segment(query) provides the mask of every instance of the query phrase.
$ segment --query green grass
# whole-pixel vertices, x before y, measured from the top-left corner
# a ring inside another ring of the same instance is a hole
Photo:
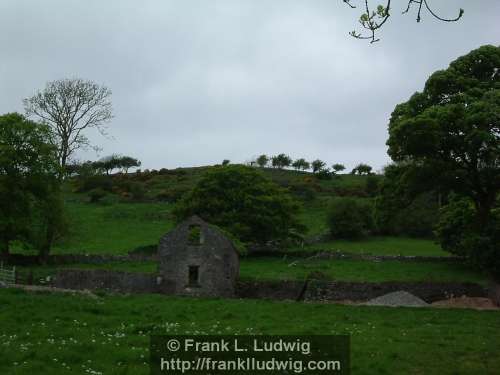
[[[327,242],[304,246],[303,250],[317,251],[322,250],[361,254],[384,255],[424,256],[450,256],[450,254],[442,250],[440,246],[432,240],[403,237],[371,237],[366,239],[354,240],[336,240]]]
[[[94,254],[124,254],[140,246],[156,244],[161,236],[174,227],[174,221],[170,214],[173,204],[163,203],[126,203],[92,204],[73,198],[66,203],[67,215],[69,222],[69,232],[61,242],[56,243],[51,254],[85,253]],[[343,252],[362,253],[384,255],[400,255],[443,256],[450,255],[443,251],[431,240],[416,239],[399,237],[373,237],[362,240],[352,241],[335,241],[305,246],[303,250],[338,250]],[[325,205],[329,199],[325,198],[307,206],[303,212],[301,219],[310,228],[309,235],[324,233],[327,231]]]
[[[118,195],[110,195],[104,199],[106,203],[96,204],[89,204],[87,194],[73,192],[76,188],[75,181],[70,181],[64,185],[66,215],[69,223],[69,232],[53,246],[52,254],[84,253],[93,254],[124,254],[140,246],[156,244],[161,236],[173,228],[174,222],[170,213],[174,204],[157,202],[153,203],[140,203],[120,202]],[[327,216],[327,209],[332,199],[331,190],[336,187],[349,188],[360,188],[365,185],[366,176],[341,175],[329,180],[318,180],[321,191],[313,201],[305,203],[300,218],[308,230],[305,236],[314,236],[328,233]],[[305,247],[312,250],[330,248],[353,252],[371,252],[379,254],[396,254],[400,252],[406,255],[444,255],[431,241],[405,239],[386,238],[355,242],[341,241]],[[183,168],[176,172],[181,174],[150,175],[143,181],[144,175],[130,174],[129,179],[138,179],[145,184],[148,198],[154,198],[157,193],[165,189],[180,188],[189,190],[210,167],[200,167],[198,168]],[[302,181],[306,178],[311,179],[311,173],[265,168],[263,172],[278,183],[286,185],[295,182]],[[14,252],[29,252],[16,246]],[[112,176],[114,180],[124,176]]]
[[[500,321],[498,312],[423,308],[396,308],[347,306],[327,304],[311,304],[248,300],[196,299],[167,297],[155,295],[109,296],[97,300],[86,297],[43,293],[29,294],[15,290],[0,290],[0,373],[14,375],[88,373],[92,370],[105,374],[148,374],[148,343],[150,334],[190,334],[194,333],[213,334],[351,334],[352,374],[494,374],[500,367]]]
[[[327,215],[327,211],[325,208],[331,203],[331,198],[327,197],[318,197],[313,201],[305,204],[300,214],[300,219],[303,224],[307,227],[307,231],[306,236],[311,236],[320,235],[328,232]]]
[[[240,262],[240,278],[253,278],[263,280],[303,280],[310,272],[321,272],[330,279],[342,281],[373,282],[398,281],[412,282],[416,281],[425,282],[474,282],[486,285],[488,281],[487,276],[470,268],[466,265],[444,262],[412,262],[386,261],[380,262],[356,260],[319,260],[289,259],[285,260],[273,258],[248,258]]]
[[[137,247],[157,243],[161,236],[174,227],[170,212],[173,205],[165,203],[117,203],[106,205],[77,202],[68,202],[66,206],[70,225],[70,232],[61,243],[56,244],[52,254],[77,253],[124,254]]]
[[[487,276],[471,269],[467,265],[444,262],[411,262],[389,261],[380,262],[356,260],[318,260],[310,261],[303,259],[266,258],[243,258],[240,262],[240,278],[245,279],[270,280],[304,280],[310,272],[320,272],[330,279],[342,281],[365,282],[405,281],[412,282],[474,282],[485,285],[489,282]],[[58,269],[103,269],[130,272],[155,273],[158,265],[154,262],[112,262],[104,264],[77,264],[61,266],[43,266],[17,267],[23,276],[32,271],[34,280],[39,280],[56,274]]]

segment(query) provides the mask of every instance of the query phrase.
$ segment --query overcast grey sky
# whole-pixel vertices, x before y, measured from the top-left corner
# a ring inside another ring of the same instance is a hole
[[[91,151],[78,153],[79,159],[93,159],[113,153],[127,154],[142,159],[144,168],[191,166],[219,163],[226,158],[234,162],[244,162],[261,153],[274,154],[284,152],[293,157],[320,158],[330,163],[341,162],[350,167],[359,162],[366,162],[378,169],[389,161],[386,153],[387,123],[394,106],[422,88],[427,77],[437,69],[446,68],[450,61],[483,44],[500,45],[500,0],[434,0],[430,3],[444,16],[456,16],[460,7],[466,9],[463,20],[454,24],[438,22],[425,12],[421,24],[415,22],[415,13],[400,15],[404,2],[396,2],[391,19],[380,33],[381,41],[372,45],[349,37],[347,33],[356,27],[361,10],[351,10],[339,0],[160,0],[156,1],[92,0],[1,0],[0,5],[0,113],[23,111],[22,99],[31,95],[51,80],[76,77],[92,80],[111,88],[115,119],[109,124],[110,140],[89,132],[90,139],[104,150],[98,155]]]

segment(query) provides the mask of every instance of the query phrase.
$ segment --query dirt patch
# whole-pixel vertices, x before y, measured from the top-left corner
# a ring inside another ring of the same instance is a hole
[[[462,296],[462,297],[443,300],[432,303],[432,306],[436,307],[453,308],[465,308],[481,310],[500,310],[500,307],[495,305],[495,304],[490,298],[470,297]]]

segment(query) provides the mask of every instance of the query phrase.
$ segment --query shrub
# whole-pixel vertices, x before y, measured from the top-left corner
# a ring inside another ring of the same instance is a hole
[[[163,201],[171,203],[174,203],[181,199],[186,190],[182,188],[174,187],[176,188],[164,189],[155,195],[156,200]]]
[[[209,171],[202,177],[195,187],[178,202],[174,210],[174,214],[178,221],[195,214],[212,224],[219,226],[245,242],[256,242],[265,243],[272,240],[282,240],[292,237],[294,233],[301,232],[305,229],[296,216],[299,210],[299,206],[285,189],[281,188],[255,168],[236,165],[223,166]]]
[[[107,194],[108,193],[104,190],[100,188],[95,188],[88,193],[88,195],[90,199],[90,203],[97,203],[103,199]]]
[[[332,176],[331,172],[327,169],[322,169],[316,173],[316,177],[321,180],[331,180],[332,178]]]
[[[102,175],[94,175],[83,178],[80,182],[79,192],[89,192],[95,189],[100,189],[106,191],[111,192],[113,186],[113,182],[111,177]]]
[[[360,237],[368,234],[373,228],[372,210],[370,205],[361,202],[351,198],[337,198],[332,203],[329,209],[328,216],[328,223],[331,234],[333,238],[351,239]]]
[[[440,210],[439,221],[436,228],[436,234],[443,249],[453,254],[466,257],[474,264],[484,269],[491,271],[496,278],[500,279],[500,249],[497,247],[500,242],[500,209],[494,210],[486,223],[480,226],[475,208],[471,200],[466,198],[453,197],[448,204]]]

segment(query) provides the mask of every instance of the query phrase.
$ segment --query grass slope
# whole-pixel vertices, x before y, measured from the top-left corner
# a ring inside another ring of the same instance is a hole
[[[192,299],[155,296],[109,296],[96,300],[80,296],[56,295],[43,293],[29,294],[15,290],[0,290],[0,359],[0,373],[21,375],[46,374],[54,375],[76,373],[148,375],[148,334],[221,334],[349,334],[352,338],[352,374],[494,374],[500,367],[500,322],[498,312],[420,308],[357,307],[325,304],[309,304],[245,300]]]
[[[167,203],[124,203],[90,204],[81,200],[71,199],[66,204],[66,208],[70,231],[65,237],[54,246],[52,254],[82,253],[97,254],[124,254],[140,246],[156,244],[161,236],[174,227],[174,222],[170,213],[174,205]],[[359,253],[368,253],[386,255],[413,255],[444,256],[449,255],[441,250],[432,240],[428,240],[398,237],[374,237],[356,241],[334,241],[306,246],[304,250],[329,250]],[[307,207],[302,214],[302,221],[310,228],[309,234],[317,234],[326,232],[326,216],[324,205],[317,203]]]
[[[173,221],[169,215],[172,205],[165,203],[116,203],[107,205],[91,204],[80,202],[68,202],[66,206],[71,229],[68,236],[54,247],[53,254],[80,253],[125,254],[136,247],[157,243],[160,237],[174,227]]]
[[[442,250],[440,246],[432,240],[402,237],[379,236],[377,237],[371,237],[363,239],[349,241],[347,240],[335,240],[317,244],[307,245],[303,249],[313,251],[337,251],[360,254],[383,255],[423,256],[450,256],[450,254]]]

